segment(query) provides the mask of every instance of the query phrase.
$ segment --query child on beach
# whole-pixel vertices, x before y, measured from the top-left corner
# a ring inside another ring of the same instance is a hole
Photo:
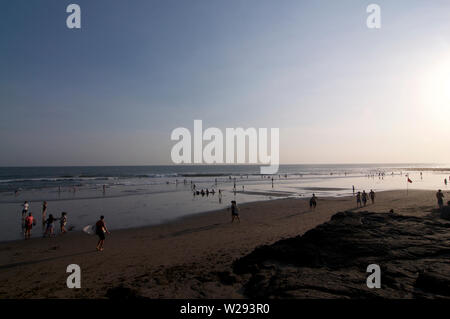
[[[235,200],[234,200],[232,201],[231,202],[231,212],[232,218],[231,222],[233,223],[235,218],[236,219],[239,221],[240,224],[239,214],[239,210],[238,208]]]
[[[31,236],[31,230],[34,224],[35,225],[36,223],[34,217],[32,216],[32,212],[30,212],[26,218],[25,221],[25,240],[29,239]]]
[[[111,234],[110,233],[108,230],[104,221],[104,216],[102,216],[101,215],[100,220],[98,220],[95,226],[96,230],[96,234],[99,236],[99,240],[96,247],[97,251],[103,251],[103,247],[105,239],[105,233]]]
[[[66,212],[62,212],[62,214],[60,220],[60,233],[63,234],[67,232],[67,229],[66,231],[65,227],[67,223],[67,214]]]
[[[46,221],[46,229],[43,236],[44,238],[47,234],[50,237],[54,236],[54,221],[58,219],[54,218],[52,214],[50,214],[48,219]]]

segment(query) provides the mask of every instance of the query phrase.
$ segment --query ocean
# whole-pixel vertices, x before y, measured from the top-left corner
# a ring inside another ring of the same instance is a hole
[[[152,183],[164,183],[168,180],[198,177],[208,178],[226,176],[259,176],[259,165],[171,165],[169,166],[85,166],[63,167],[0,167],[0,192],[11,192],[23,190],[59,187],[67,187],[91,185],[115,184],[129,180],[141,179],[141,182]],[[321,165],[281,165],[278,174],[292,176],[329,176],[346,174],[351,175],[395,171],[408,168],[436,168],[445,166],[433,164],[340,164],[336,165],[325,164]]]

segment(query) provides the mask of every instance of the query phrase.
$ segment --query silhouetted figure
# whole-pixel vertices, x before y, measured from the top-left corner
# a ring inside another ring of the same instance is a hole
[[[369,194],[372,204],[374,204],[375,200],[375,193],[372,189]]]
[[[309,206],[310,204],[310,209],[313,210],[316,208],[317,204],[317,196],[316,198],[315,194],[313,194],[310,200]]]
[[[436,196],[439,208],[442,209],[443,207],[443,201],[444,195],[440,189],[439,189],[437,193],[436,192]]]
[[[236,201],[232,200],[234,201],[231,201],[231,212],[232,218],[231,222],[233,223],[236,218],[240,223],[239,214],[239,210],[237,206]]]
[[[95,231],[97,235],[99,238],[99,240],[96,247],[97,251],[103,251],[103,249],[105,238],[105,233],[111,234],[110,233],[108,230],[104,221],[104,216],[102,216],[101,215],[100,220],[97,221],[95,227]]]
[[[361,200],[361,192],[357,192],[356,196],[357,206],[358,207],[362,207]]]
[[[362,201],[365,208],[366,204],[367,206],[368,196],[367,194],[364,189],[363,192],[361,196],[362,197]]]

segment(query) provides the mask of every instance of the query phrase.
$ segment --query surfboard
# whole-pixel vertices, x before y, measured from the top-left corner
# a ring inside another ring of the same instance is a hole
[[[87,233],[89,235],[94,235],[95,231],[94,233],[94,226],[92,225],[88,225],[83,228],[83,232]]]

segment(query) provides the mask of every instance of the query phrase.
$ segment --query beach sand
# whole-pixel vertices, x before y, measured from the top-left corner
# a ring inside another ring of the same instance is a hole
[[[151,298],[243,298],[242,282],[248,278],[236,276],[231,267],[233,261],[250,253],[258,246],[273,243],[281,239],[299,235],[329,220],[334,213],[347,210],[356,211],[387,212],[392,209],[399,214],[421,217],[427,215],[436,205],[435,192],[412,190],[407,196],[405,191],[389,191],[377,193],[375,204],[357,210],[354,197],[328,198],[319,198],[318,205],[315,211],[310,211],[307,199],[281,199],[240,205],[240,223],[230,223],[230,212],[223,210],[205,213],[183,218],[163,225],[114,231],[107,237],[104,252],[98,252],[94,249],[98,238],[81,232],[73,232],[54,238],[42,238],[0,243],[0,298],[105,298],[108,289],[122,286],[134,289],[138,295]],[[70,264],[78,264],[81,268],[81,289],[68,289],[66,285],[66,267]],[[446,202],[449,196],[446,192]],[[36,227],[35,232],[41,230]]]

